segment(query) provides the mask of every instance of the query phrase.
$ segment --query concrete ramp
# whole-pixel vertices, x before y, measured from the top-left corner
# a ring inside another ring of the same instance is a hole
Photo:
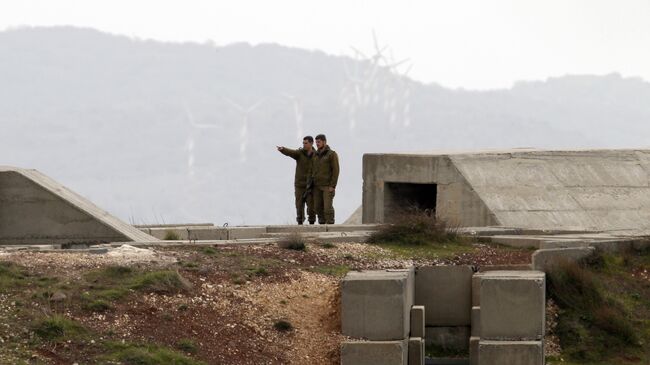
[[[434,197],[420,203],[436,211],[436,215],[464,226],[484,226],[495,225],[532,229],[608,231],[650,230],[650,150],[585,150],[551,151],[524,149],[501,151],[463,152],[437,152],[406,154],[364,155],[364,223],[381,222],[395,204],[406,200],[398,195],[415,191],[419,194],[404,195],[413,201],[428,193],[418,186],[430,186]]]
[[[0,166],[0,244],[54,244],[120,242],[129,241],[155,241],[156,239],[111,215],[91,202],[36,170]]]

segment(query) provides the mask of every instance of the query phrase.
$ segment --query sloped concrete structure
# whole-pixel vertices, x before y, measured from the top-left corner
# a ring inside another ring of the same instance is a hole
[[[396,211],[413,205],[435,212],[436,216],[461,226],[500,226],[535,229],[598,230],[650,230],[650,150],[590,150],[550,151],[526,149],[516,149],[503,151],[465,152],[439,152],[404,154],[365,154],[363,160],[363,223],[381,223],[388,220]]]
[[[102,210],[91,202],[36,170],[0,166],[0,245],[25,244],[55,244],[142,241],[156,241],[156,239],[122,221]]]

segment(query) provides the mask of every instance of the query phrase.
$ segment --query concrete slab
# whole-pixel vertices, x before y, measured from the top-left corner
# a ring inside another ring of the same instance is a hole
[[[480,334],[482,340],[543,340],[545,321],[545,273],[537,271],[496,271],[482,274],[480,281]]]
[[[341,365],[401,365],[408,364],[408,357],[409,351],[408,339],[397,341],[346,341],[341,344]]]
[[[430,267],[419,267],[416,272],[415,294],[415,304],[425,306],[425,318],[427,326],[469,326],[471,321],[471,284],[473,269],[469,266],[432,266]]]
[[[471,332],[470,326],[454,326],[450,327],[425,327],[425,340],[426,346],[436,346],[436,347],[446,351],[467,351]]]
[[[475,336],[471,336],[473,337],[470,337],[469,346],[469,355],[470,365],[478,365],[480,364],[479,357],[479,346],[480,338]]]
[[[496,236],[492,236],[491,242],[494,243],[517,248],[530,248],[537,249],[540,245],[543,240],[539,238],[535,237],[527,236],[504,236],[498,235]]]
[[[326,225],[273,225],[271,226],[267,226],[266,231],[268,233],[291,233],[298,232],[302,233],[307,232],[326,232]]]
[[[546,272],[561,262],[566,261],[577,262],[585,259],[591,256],[595,253],[595,249],[592,247],[579,247],[577,248],[541,249],[534,252],[532,258],[532,265],[534,270]]]
[[[507,364],[526,365],[544,365],[544,354],[542,341],[489,341],[481,340],[479,343],[479,365],[503,365]]]
[[[425,361],[425,346],[424,339],[420,337],[410,337],[408,344],[408,365],[424,365]]]
[[[228,239],[231,240],[250,239],[263,237],[266,232],[266,226],[240,226],[236,227],[228,227]]]
[[[380,270],[376,271],[349,272],[341,282],[341,303],[342,333],[347,336],[359,338],[364,338],[375,341],[390,340],[399,340],[407,338],[410,332],[410,313],[413,302],[413,271],[395,271]]]
[[[546,240],[541,242],[539,248],[542,249],[569,248],[584,247],[588,247],[591,241],[578,239],[561,239],[557,240]]]
[[[476,306],[474,306],[473,308],[472,306],[471,327],[471,336],[474,337],[479,337],[480,335],[480,307]]]
[[[410,337],[416,337],[425,338],[425,306],[420,306],[415,305],[411,307],[410,320]]]
[[[38,171],[4,166],[0,166],[0,245],[44,244],[99,243],[117,241],[128,241],[135,242],[157,240],[151,236],[111,215],[88,200]]]

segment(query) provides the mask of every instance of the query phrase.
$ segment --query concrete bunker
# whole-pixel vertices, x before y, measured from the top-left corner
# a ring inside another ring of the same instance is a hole
[[[437,196],[437,184],[433,183],[415,183],[393,182],[385,182],[384,191],[384,221],[388,222],[394,219],[396,215],[403,210],[408,210],[415,209],[427,212],[426,214],[435,215]]]
[[[417,184],[436,184],[435,216],[455,225],[467,227],[495,226],[550,230],[597,231],[650,230],[650,150],[557,150],[514,149],[499,151],[447,152],[375,154],[364,154],[363,159],[363,194],[362,223],[383,223],[408,201],[427,201],[426,197],[413,197],[428,191],[417,191]]]

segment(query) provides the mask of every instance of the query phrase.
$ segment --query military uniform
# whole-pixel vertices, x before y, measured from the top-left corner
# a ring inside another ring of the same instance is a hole
[[[313,159],[313,170],[312,174],[314,183],[314,204],[319,223],[322,224],[335,224],[335,215],[333,202],[335,191],[329,191],[329,187],[336,188],[340,170],[338,156],[336,152],[332,150],[327,144],[323,149],[317,151]]]
[[[312,174],[312,161],[315,154],[314,151],[310,154],[305,150],[301,148],[297,150],[290,149],[285,147],[280,152],[296,160],[296,166],[294,182],[295,202],[297,215],[296,219],[299,225],[305,221],[305,216],[304,212],[306,203],[307,208],[308,220],[311,225],[316,221],[312,188],[308,188],[308,183],[310,182]]]

